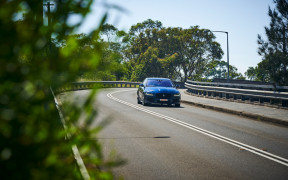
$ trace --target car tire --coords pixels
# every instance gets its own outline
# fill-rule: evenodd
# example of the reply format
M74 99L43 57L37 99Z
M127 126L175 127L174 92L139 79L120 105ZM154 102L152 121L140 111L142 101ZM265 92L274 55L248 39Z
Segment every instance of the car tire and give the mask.
M180 107L180 104L175 104L175 107Z
M150 103L146 103L145 100L146 99L143 99L142 104L144 106L148 106L149 104Z

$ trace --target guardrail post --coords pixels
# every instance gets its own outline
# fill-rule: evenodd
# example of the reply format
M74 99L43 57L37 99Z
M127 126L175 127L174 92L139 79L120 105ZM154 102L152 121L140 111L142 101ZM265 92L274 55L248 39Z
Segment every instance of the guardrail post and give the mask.
M219 98L222 98L223 96L223 94L221 93L219 93Z
M282 102L282 107L287 107L288 105L288 101L286 100L282 100L281 104Z
M229 94L226 93L225 96L226 99L229 99L230 98Z

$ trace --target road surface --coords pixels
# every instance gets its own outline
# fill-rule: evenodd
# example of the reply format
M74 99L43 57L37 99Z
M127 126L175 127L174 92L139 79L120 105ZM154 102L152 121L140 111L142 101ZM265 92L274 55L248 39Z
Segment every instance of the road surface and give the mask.
M288 128L270 124L210 110L188 105L182 104L180 108L163 106L143 106L137 104L136 95L136 89L132 88L117 88L113 89L105 89L100 91L93 105L98 109L99 114L94 123L97 124L105 118L112 120L110 124L101 131L98 137L103 144L103 150L107 156L115 152L128 162L126 164L114 169L116 178L122 177L129 180L142 179L148 180L187 179L288 179ZM63 98L80 103L89 94L89 90L64 93Z

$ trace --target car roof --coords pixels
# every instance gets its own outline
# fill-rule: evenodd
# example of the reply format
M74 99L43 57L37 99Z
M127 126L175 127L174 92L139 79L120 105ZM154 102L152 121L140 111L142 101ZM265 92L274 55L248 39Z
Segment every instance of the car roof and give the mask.
M151 77L149 78L145 78L148 80L171 80L168 78L159 78L155 77Z

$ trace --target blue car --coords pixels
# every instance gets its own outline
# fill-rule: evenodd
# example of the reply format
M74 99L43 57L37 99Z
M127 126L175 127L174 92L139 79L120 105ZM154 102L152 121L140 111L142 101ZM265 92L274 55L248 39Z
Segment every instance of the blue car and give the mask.
M176 107L180 107L181 99L181 95L179 91L180 90L177 90L178 86L175 86L173 82L170 79L166 78L146 78L139 86L138 90L137 91L137 100L138 104L142 104L146 106L150 104L165 104L170 105L174 104Z

